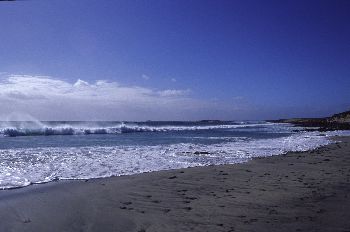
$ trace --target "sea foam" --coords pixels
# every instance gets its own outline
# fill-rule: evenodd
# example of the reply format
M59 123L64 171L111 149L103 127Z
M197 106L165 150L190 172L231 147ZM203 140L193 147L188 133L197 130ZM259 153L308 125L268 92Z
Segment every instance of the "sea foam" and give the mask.
M330 136L339 135L350 135L349 132L336 131L321 134L318 132L306 132L296 133L285 137L262 139L255 139L243 137L221 143L207 144L183 143L156 145L152 146L144 145L120 146L97 146L75 147L43 147L8 149L0 149L0 188L4 189L27 186L33 183L42 183L60 179L85 179L142 173L146 172L199 166L229 164L245 162L254 157L261 157L281 154L291 151L304 151L316 148L331 143Z

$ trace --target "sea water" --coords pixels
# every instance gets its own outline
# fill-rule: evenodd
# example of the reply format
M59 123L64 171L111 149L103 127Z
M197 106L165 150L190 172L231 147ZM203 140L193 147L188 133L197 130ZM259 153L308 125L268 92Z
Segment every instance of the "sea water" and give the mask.
M276 155L285 153L289 151L304 151L316 148L331 143L330 136L350 134L349 132L340 131L330 132L307 132L288 124L278 124L261 121L224 121L172 122L53 122L25 121L9 121L0 123L0 189L6 189L26 186L35 183L42 183L62 179L85 179L133 174L153 171L210 165L231 164L245 162L254 157Z

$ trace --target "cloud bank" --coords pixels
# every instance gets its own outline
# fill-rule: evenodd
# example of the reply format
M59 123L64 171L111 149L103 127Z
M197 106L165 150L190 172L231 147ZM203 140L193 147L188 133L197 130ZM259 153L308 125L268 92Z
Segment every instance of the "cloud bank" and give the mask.
M209 112L217 112L218 104L214 102L208 102L196 99L191 96L191 91L187 89L166 89L160 90L147 88L136 86L124 86L116 82L112 82L101 80L92 83L79 79L74 83L46 76L14 75L10 75L0 80L0 101L1 105L0 114L1 120L13 120L12 115L28 114L40 120L127 120L131 121L150 120L194 120L209 117L214 117ZM16 116L15 120L22 120Z

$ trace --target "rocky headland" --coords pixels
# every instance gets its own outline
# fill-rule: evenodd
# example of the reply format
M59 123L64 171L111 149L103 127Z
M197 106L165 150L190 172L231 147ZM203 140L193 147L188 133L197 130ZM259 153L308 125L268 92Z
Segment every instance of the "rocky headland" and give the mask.
M280 123L290 123L296 126L306 127L307 129L306 130L330 131L335 130L350 130L350 111L346 111L341 113L335 114L329 117L321 118L300 118L284 119L272 120L268 120L269 122Z

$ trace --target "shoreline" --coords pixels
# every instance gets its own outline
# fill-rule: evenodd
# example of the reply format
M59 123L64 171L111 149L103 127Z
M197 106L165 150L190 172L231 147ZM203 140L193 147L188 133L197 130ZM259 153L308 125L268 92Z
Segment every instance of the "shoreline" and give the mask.
M335 137L343 142L331 144L306 152L292 152L275 156L254 158L246 163L200 167L152 172L128 176L121 176L83 180L68 180L32 185L26 187L0 191L0 231L141 231L312 231L350 231L350 186L350 137Z

